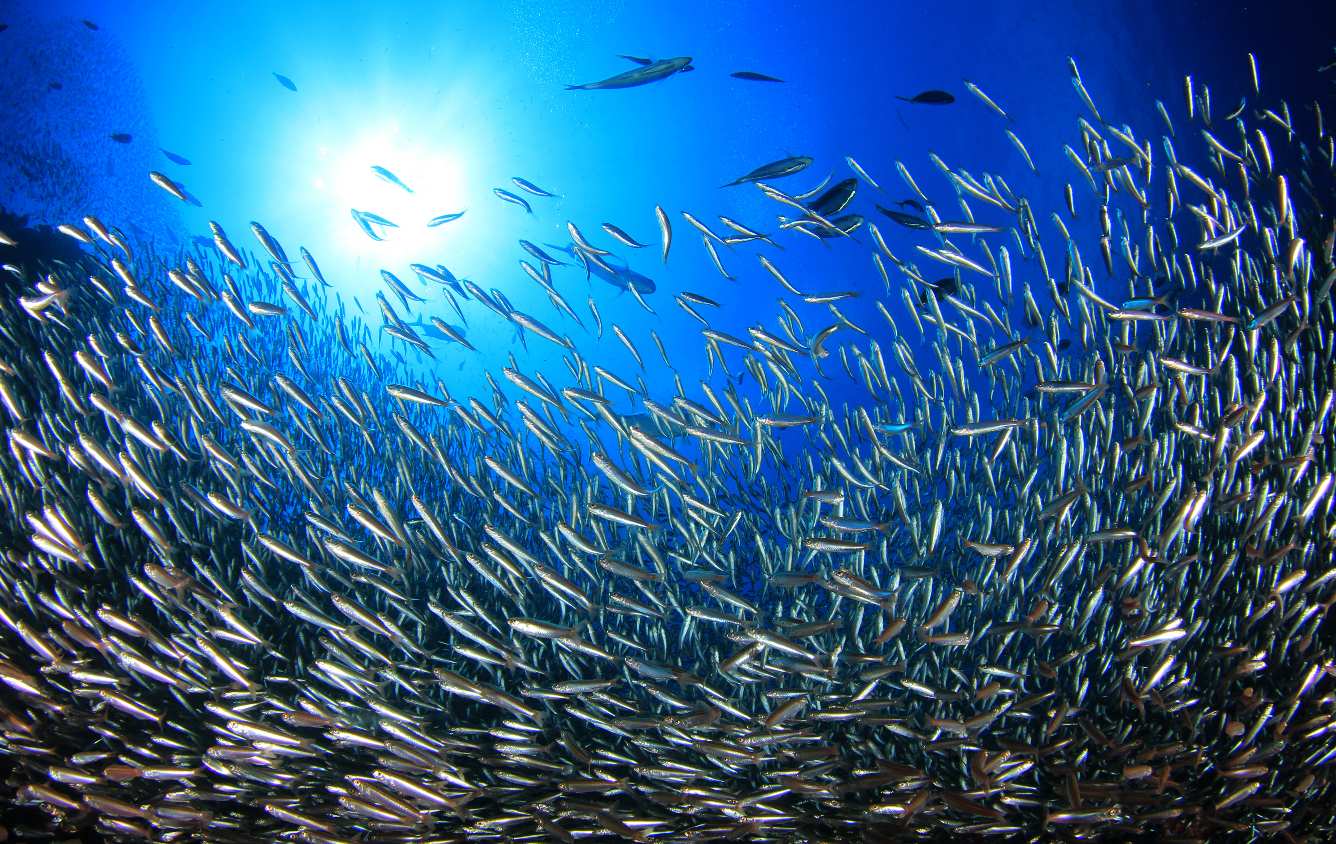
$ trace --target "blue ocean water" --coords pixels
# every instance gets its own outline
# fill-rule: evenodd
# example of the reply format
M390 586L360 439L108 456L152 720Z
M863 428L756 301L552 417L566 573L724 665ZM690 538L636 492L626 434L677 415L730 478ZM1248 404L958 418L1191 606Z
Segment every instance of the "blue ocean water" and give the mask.
M410 263L441 264L573 337L587 359L621 367L634 363L609 331L598 343L560 314L521 269L519 239L566 246L568 220L608 243L598 226L611 221L651 247L621 253L659 286L652 319L634 300L572 268L555 268L556 284L589 326L585 298L594 295L604 322L657 330L686 384L708 372L697 323L670 302L672 293L695 290L720 302L713 325L734 334L778 318L778 288L745 245L721 256L734 281L723 280L680 210L719 228L718 214L766 229L774 204L752 186L718 187L763 163L788 156L811 155L817 164L782 184L794 193L853 176L844 157L853 156L883 190L861 189L850 209L879 224L894 252L914 239L873 209L913 196L894 168L901 161L934 199L953 189L928 158L1001 178L1040 208L1062 208L1064 184L1077 177L1061 148L1075 140L1079 103L1066 63L1072 56L1098 106L1143 136L1157 130L1156 98L1181 113L1186 73L1211 84L1217 110L1231 110L1248 88L1248 51L1256 53L1267 86L1312 96L1313 69L1330 58L1330 14L1315 4L1132 3L1115 8L1079 3L869 3L819 10L806 3L579 3L207 4L185 11L174 3L11 4L3 37L5 144L23 149L29 125L60 150L48 173L8 168L0 185L0 206L54 225L76 215L99 212L164 237L207 236L213 220L249 249L259 249L245 229L257 220L291 253L305 245L352 314L379 323L373 296L384 289L381 268L413 281ZM481 374L511 354L551 376L562 350L536 338L525 353L496 314L469 312L468 332L486 338L481 357L445 347L432 367L461 396L486 390ZM775 264L800 287L878 291L884 286L862 247L803 238L775 257ZM696 70L639 89L567 92L566 85L602 79L635 66L617 56L692 57ZM560 197L532 200L532 216L495 198L493 187L514 189L512 176L524 177ZM349 216L353 208L375 212L399 224L382 243L367 239ZM184 185L202 207L179 204L147 182L147 169L161 170ZM669 210L677 240L668 267L658 257L655 204ZM958 100L950 106L911 105L895 98L945 88ZM58 200L39 183L60 180L67 159L81 183ZM859 325L879 320L871 296L841 305ZM1012 116L1006 124L962 87L973 80ZM459 317L437 300L413 313L459 325ZM372 165L387 167L413 189L412 195L375 177ZM1003 133L1012 128L1034 158L1035 175ZM728 75L745 69L776 76L784 83L744 81ZM435 229L423 226L433 216L464 210L463 218ZM160 148L188 159L189 167L169 161ZM645 335L641 356L659 357ZM109 139L120 131L134 135L127 145Z

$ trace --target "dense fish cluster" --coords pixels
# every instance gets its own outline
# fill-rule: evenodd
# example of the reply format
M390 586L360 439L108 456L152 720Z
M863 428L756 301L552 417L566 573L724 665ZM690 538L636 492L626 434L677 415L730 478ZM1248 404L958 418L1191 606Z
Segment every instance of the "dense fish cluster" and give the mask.
M0 76L10 81L0 88L0 113L6 117L0 131L0 208L14 215L40 217L43 222L59 222L89 214L118 220L129 234L159 236L170 231L175 215L168 200L141 176L154 163L154 148L144 140L153 134L147 118L148 106L143 85L129 53L118 41L74 18L44 19L24 12L17 3L5 3L0 11L7 28L0 29ZM109 180L119 187L114 192L101 189ZM0 223L0 229L15 234Z
M1333 492L1333 137L1317 104L1291 106L1254 85L1240 107L1223 115L1195 80L1152 139L1102 115L1071 65L1080 110L1070 143L1066 209L1041 210L998 178L932 159L944 188L931 193L896 161L908 198L897 203L851 158L853 177L801 193L776 187L812 163L799 157L760 166L728 190L761 190L776 219L749 224L681 212L725 279L749 260L783 312L741 336L722 329L712 297L634 279L613 251L645 247L671 265L675 214L655 208L661 243L644 244L614 224L570 224L565 252L523 241L524 268L555 305L546 323L441 267L421 266L417 285L387 273L376 326L338 309L311 254L295 260L257 223L255 255L213 225L212 248L158 256L91 216L61 226L85 257L3 273L1 371L0 750L10 763L9 794L63 830L95 830L118 840L275 841L894 840L942 835L1176 840L1327 839L1336 833L1336 663ZM702 322L700 348L716 374L693 388L669 376L671 357L646 324L605 326L594 309L582 321L551 281L557 262L576 262L652 307L669 297ZM419 307L446 299L465 316L507 323L562 353L566 373L500 366L487 399L454 397L430 372L428 326L462 356L485 344ZM782 244L808 236L864 252L886 288L837 292L784 272ZM614 332L650 377L589 363L570 334ZM673 58L585 87L618 87L689 67ZM904 248L850 208L876 206ZM884 294L876 324L847 314ZM826 387L840 378L859 389L834 402ZM353 212L371 237L393 223ZM551 193L517 177L514 184L538 202ZM1007 113L971 82L970 90L1004 121Z

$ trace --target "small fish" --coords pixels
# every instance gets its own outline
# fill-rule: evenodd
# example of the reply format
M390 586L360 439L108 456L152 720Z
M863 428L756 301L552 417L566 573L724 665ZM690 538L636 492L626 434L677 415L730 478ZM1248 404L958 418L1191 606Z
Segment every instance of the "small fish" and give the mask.
M292 92L296 92L297 88L294 82L289 78L274 71L273 75L278 82L285 88Z
M351 214L354 220L367 236L376 241L383 241L385 236L371 227L374 226L397 228L397 224L371 212L361 211L357 209L351 209Z
M276 263L286 266L290 266L290 262L281 246L260 223L252 221L251 228L254 235Z
M168 177L163 174L153 170L150 174L150 179L161 188L176 198L184 201L188 201L187 196L183 189L176 183Z
M655 292L656 284L653 280L634 270L619 260L615 264L605 261L587 260L586 269L589 275L598 278L623 291L630 291L636 294L647 295ZM573 243L568 247L546 244L552 248L565 253L579 260L580 254ZM601 322L591 297L590 304L596 322Z
M427 223L427 227L436 227L456 220L465 215L466 211L442 214L432 218Z
M421 279L430 281L446 286L468 299L468 294L454 274L441 264L433 267L418 263L414 263L409 266Z
M118 132L110 135L110 139L118 143L125 144L132 143L133 137L130 133Z
M332 286L324 278L315 260L309 251L304 247L299 247L300 254L314 278L326 287Z
M384 181L402 189L408 193L412 194L413 192L398 176L386 168L374 164L371 168L374 174Z
M897 95L896 99L911 103L922 104L943 105L950 104L955 102L955 97L950 93L945 91L932 89L921 92L909 98Z
M958 290L958 284L955 276L947 276L932 282L924 282L936 299L940 300L947 296L956 294ZM928 305L927 293L925 290L919 297L920 304L924 305Z
M903 433L910 430L915 427L915 423L878 423L873 426L878 432L893 434Z
M662 259L666 265L672 241L672 236L671 225L668 216L662 207L656 205L655 211L661 234L662 248Z
M875 206L877 210L895 222L907 228L916 229L928 229L932 227L926 220L920 217L886 208L878 204Z
M625 245L631 248L644 248L648 245L637 241L633 237L617 226L610 223L604 223L601 228L607 233Z
M48 90L62 90L63 86L61 82L53 80L48 83Z
M723 187L733 186L745 183L766 180L771 180L795 174L805 169L812 163L813 159L807 156L796 156L778 160L759 166L743 176L723 185Z
M1005 110L1004 110L974 83L968 80L964 80L964 84L968 91L1005 120L1011 119Z
M518 177L512 177L512 182L518 187L526 192L539 197L553 197L558 195L547 191L537 186L528 180Z
M160 150L168 160L178 165L187 166L191 165L191 161L182 156L164 149L160 148Z
M643 85L664 79L679 72L690 70L692 58L688 57L661 60L608 78L597 82L572 85L567 85L566 90L594 90L621 89Z
M496 196L509 203L517 205L523 208L529 214L533 213L530 203L522 197L502 188L494 188L493 192Z
M83 19L82 22L89 30L97 31L100 27L95 23L87 19Z
M436 317L432 317L429 325L420 319L408 325L428 338L440 341L457 343L472 351L476 351L475 347L467 340L461 327L448 324Z
M807 205L808 210L814 214L824 218L829 218L843 211L852 200L856 192L857 180L852 178L841 181L828 189L815 200Z
M875 190L880 190L880 186L863 168L852 156L845 156L846 162L858 177L869 183Z
M542 263L560 266L564 266L564 262L554 258L541 248L529 241L521 239L518 244L527 252Z
M730 74L731 77L743 80L765 82L782 83L784 80L768 75L757 72L749 71L738 71Z

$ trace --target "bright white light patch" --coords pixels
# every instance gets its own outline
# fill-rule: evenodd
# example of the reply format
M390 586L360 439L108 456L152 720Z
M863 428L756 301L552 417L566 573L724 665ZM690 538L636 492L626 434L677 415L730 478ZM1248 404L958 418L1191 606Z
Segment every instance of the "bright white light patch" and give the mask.
M446 147L426 145L400 133L397 124L364 132L344 143L330 143L317 147L311 184L325 195L328 231L341 233L335 240L354 254L371 258L383 266L403 268L414 262L433 264L439 261L448 234L447 227L429 228L427 224L433 217L465 210L463 199L469 195L465 169L454 151ZM352 209L374 213L398 225L373 228L385 239L377 243L365 235L351 216ZM409 190L385 180L371 169L377 165L391 171Z

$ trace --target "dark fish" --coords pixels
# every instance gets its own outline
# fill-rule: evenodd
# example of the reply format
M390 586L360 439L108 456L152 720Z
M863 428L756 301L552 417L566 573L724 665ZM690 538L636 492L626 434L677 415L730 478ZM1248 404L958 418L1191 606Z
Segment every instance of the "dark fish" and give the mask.
M93 30L95 31L99 29L99 25L89 20L85 19L81 21L89 30Z
M621 89L643 85L664 79L676 73L690 69L692 60L689 56L662 60L608 78L601 81L567 86L565 90L590 90Z
M0 32L2 32L8 29L8 24L0 23Z
M924 91L910 98L899 96L896 98L904 101L919 104L925 104L942 105L954 103L955 99L953 95L948 92L934 89Z
M762 165L756 168L747 174L723 185L724 187L765 180L770 180L787 176L800 172L811 164L813 159L807 156L796 156L782 159Z
M178 165L187 166L191 165L191 161L184 157L164 149L160 148L165 157L170 161Z
M284 87L290 91L295 92L297 91L297 87L293 81L287 77L274 71L273 75L278 82Z
M128 144L132 142L133 136L128 133L118 132L110 135L110 138L117 143Z
M48 90L60 90L64 87L61 82L54 80L48 83Z
M829 188L815 200L807 205L808 209L815 214L828 219L844 210L852 200L856 192L857 180L853 178L849 178L842 181Z
M832 227L820 225L816 226L810 230L819 238L824 239L842 237L851 234L863 225L865 218L858 214L850 214L831 219Z
M955 276L946 276L931 282L926 282L928 288L934 295L939 300L948 295L955 295L958 291L958 283ZM927 291L920 292L920 304L927 304Z
M738 71L729 74L734 78L743 80L782 83L784 80L761 73L749 71Z
M908 199L902 200L896 203L898 207L908 207L923 213L925 210L924 206L918 201L912 198Z
M875 207L881 213L900 225L913 229L928 229L932 227L926 220L920 217L886 208L879 204Z

